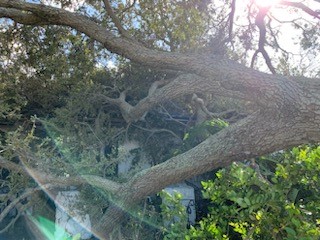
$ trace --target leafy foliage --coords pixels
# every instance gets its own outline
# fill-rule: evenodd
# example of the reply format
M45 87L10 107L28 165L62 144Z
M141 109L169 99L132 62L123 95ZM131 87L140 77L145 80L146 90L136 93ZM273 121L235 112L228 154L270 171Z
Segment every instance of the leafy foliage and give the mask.
M9 24L6 31L0 33L0 38L8 43L1 48L1 57L4 62L0 87L3 100L3 107L1 111L6 111L6 118L13 115L18 115L21 111L26 118L35 114L39 116L46 116L52 114L52 110L65 104L65 100L68 96L70 91L78 85L88 80L91 72L93 71L94 63L92 52L85 38L78 33L70 34L68 29L55 26L39 27ZM11 111L6 110L9 102Z
M199 47L206 29L206 21L209 17L206 9L207 1L202 1L195 0L186 2L176 1L174 3L171 1L140 1L140 7L141 9L139 13L142 19L140 29L142 31L146 34L151 36L150 40L153 41L155 46L162 46L162 48L168 48L172 51L184 51Z
M218 132L224 128L228 126L228 123L220 119L213 119L205 121L204 122L195 126L190 128L186 134L184 135L182 148L181 149L182 152L186 151L194 147L209 137L209 136L214 134Z
M79 32L58 26L27 26L8 20L0 22L0 68L1 72L0 97L1 156L13 163L27 164L51 176L66 177L89 174L120 181L116 173L116 164L124 157L118 144L128 139L137 139L152 158L152 164L157 164L188 150L229 125L218 119L208 120L196 126L189 121L193 116L188 105L188 96L165 103L149 112L144 121L126 124L118 107L111 104L105 98L117 99L120 93L125 91L127 104L135 105L148 94L149 87L155 81L174 78L180 72L160 71L141 66L102 50L103 46ZM294 149L284 154L262 159L259 164L261 172L246 165L235 164L230 168L219 171L215 180L204 183L204 196L212 201L211 214L188 232L183 224L184 213L180 195L162 197L170 204L162 207L163 219L169 222L177 216L181 220L162 229L166 239L192 238L201 239L233 239L240 238L251 239L311 239L319 236L319 148L304 147ZM258 30L254 25L258 9L252 5L244 10L246 24L235 24L239 16L234 17L226 6L231 6L234 1L227 0L215 1L166 1L128 1L116 0L111 2L112 7L126 31L147 46L162 50L204 54L219 53L221 45L230 57L246 64L257 44ZM116 28L105 10L101 1L95 0L53 0L52 2L68 10L72 9L89 17L112 33L116 32ZM37 183L29 177L13 171L2 171L1 186L10 190L1 200L1 207L28 188L36 187ZM304 34L299 43L304 50L312 50L313 57L318 50L319 29L316 24L300 19L291 23ZM85 205L91 205L90 213L99 217L109 205L107 194L90 187L83 187L81 197ZM151 235L139 233L148 229L143 222L145 215L156 216L153 211L146 213L145 208L138 212L138 221L129 221L137 239L143 235L148 240ZM298 69L290 65L288 53L283 53L279 63L279 71L289 75L304 75L308 68ZM277 43L278 30L272 31L273 19L270 14L268 21L268 32L267 43L275 49L284 52ZM101 68L112 59L117 65L115 70ZM6 133L4 127L20 125L20 129ZM20 160L18 156L25 156L27 161ZM220 109L219 99L213 99ZM181 117L188 119L184 122L177 119ZM30 121L32 115L38 116Z
M187 217L186 206L182 205L181 201L183 197L181 193L176 192L172 195L163 190L160 193L161 199L162 197L161 211L163 223L163 227L162 231L165 232L164 239L168 240L173 239L178 239L182 235L187 234Z
M319 171L320 147L308 147L294 148L277 157L272 157L261 161L272 161L275 165L274 171L269 176L263 176L257 168L253 168L247 165L234 163L230 168L220 170L216 175L216 179L208 182L203 182L204 191L203 196L211 200L210 212L208 216L199 222L199 226L193 227L185 238L190 239L296 239L316 239L320 237L319 220L319 208L320 204L319 193L320 184L319 177Z

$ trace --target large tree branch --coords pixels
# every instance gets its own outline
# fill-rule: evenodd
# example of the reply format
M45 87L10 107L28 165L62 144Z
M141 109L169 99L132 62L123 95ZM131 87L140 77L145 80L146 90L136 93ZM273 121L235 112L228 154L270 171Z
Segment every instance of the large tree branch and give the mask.
M137 62L144 63L160 68L166 68L180 70L183 65L185 69L185 63L193 60L186 56L175 54L172 59L172 55L167 53L149 49L144 46L140 43L131 39L116 36L102 26L96 23L87 17L79 14L74 13L61 9L41 4L30 3L19 0L0 0L0 9L19 10L21 15L26 11L34 17L42 20L41 24L45 23L55 25L68 26L82 32L92 38L101 43L110 51L118 54ZM4 12L0 12L0 17L6 17L23 24L29 24L33 22L31 17L23 18L15 12L9 11ZM173 64L178 57L184 63L177 66Z
M193 74L182 74L161 88L158 88L158 86L168 81L157 81L153 83L148 92L148 96L143 99L139 101L137 105L133 106L126 102L125 99L124 93L121 93L119 98L116 99L110 98L106 96L102 96L106 102L116 105L119 107L125 120L129 123L142 119L148 111L157 105L169 100L175 99L188 94L192 94L208 92L213 94L218 95L223 92L220 86L215 81L211 81L208 79L202 78L197 75ZM212 113L208 113L208 110L203 110L211 116L219 116ZM202 103L201 108L205 109L205 107ZM197 97L192 100L199 100ZM237 96L240 98L242 96ZM235 94L232 95L235 97Z
M147 112L155 106L163 102L180 97L186 94L191 94L195 92L200 92L204 89L201 89L202 83L206 81L197 75L193 74L182 74L174 79L169 80L157 81L152 84L148 92L148 96L139 101L137 105L133 106L126 102L125 97L125 92L122 92L118 99L110 98L106 96L102 96L106 103L110 103L115 105L119 107L122 113L123 117L128 123L137 121L143 118ZM161 88L157 88L168 81L170 82ZM212 86L216 83L212 82ZM176 90L179 89L179 91Z
M37 25L41 26L42 25L46 25L50 23L44 19L40 18L33 14L29 12L24 12L19 10L13 9L9 9L1 7L0 8L0 18L5 17L14 19L17 22L23 22L24 24L31 25Z
M204 78L202 87L205 81L211 82L202 90L210 88L214 91L229 97L246 99L252 102L258 102L261 104L261 99L269 106L269 100L274 101L270 97L270 90L279 87L276 82L280 80L288 80L280 76L272 76L250 69L236 62L215 55L207 56L195 54L184 54L164 52L146 48L138 42L121 37L117 37L103 27L84 16L64 10L40 4L29 3L17 0L0 0L0 7L30 12L39 18L44 19L51 24L67 26L71 27L86 34L90 37L100 42L109 50L124 56L134 61L142 63L153 67L177 70L196 74ZM24 22L23 19L18 19L22 23L27 23L31 20ZM15 20L15 15L7 16ZM219 91L214 90L211 86L215 86ZM178 85L182 85L182 80Z
M29 176L36 180L39 184L43 185L48 184L54 184L55 188L59 188L67 186L78 186L86 184L89 184L105 191L113 194L118 192L120 188L121 184L115 182L98 176L90 175L75 176L65 177L59 177L46 174L41 172L36 169L25 166L20 165L16 163L6 160L0 156L0 168L4 168L9 170L20 173L26 176ZM19 158L24 158L21 154Z
M306 114L296 115L294 111L281 112L270 109L263 111L257 112L212 136L194 148L184 153L170 159L165 162L143 171L137 174L127 183L120 190L119 195L115 197L113 206L108 209L98 231L102 236L111 232L116 222L121 220L124 212L130 212L133 205L150 194L155 193L169 185L220 167L228 166L232 162L247 159L265 154L311 141L320 141L320 129L317 127L320 123L320 113L317 118L313 118L313 121L306 122L302 119L308 118ZM317 129L316 133L312 129Z
M279 75L274 76L247 69L247 72L240 72L229 73L223 81L218 81L213 77L206 78L195 74L182 74L167 84L160 88L152 88L147 97L140 100L134 107L125 101L125 97L120 95L120 97L115 99L103 96L106 102L117 105L120 109L124 118L128 123L140 120L147 112L160 103L170 100L179 98L188 94L209 93L215 96L221 96L235 98L252 102L250 106L256 110L263 108L272 108L276 106L279 108L286 108L286 101L291 101L288 99L295 99L301 92L301 79L296 78L293 80L287 77ZM281 96L285 101L281 102L273 96ZM247 82L250 77L251 85ZM319 90L319 85L314 87ZM211 72L210 68L205 71Z
M109 208L98 229L103 236L111 232L114 223L119 221L124 210L129 210L133 205L146 196L159 190L166 186L217 168L229 165L231 162L250 158L311 141L320 142L320 87L319 80L292 78L262 73L245 67L235 62L213 55L209 56L193 54L184 54L163 52L149 49L136 41L122 37L118 37L84 16L48 6L16 0L0 0L0 16L10 18L24 24L32 24L35 20L30 20L35 17L42 23L61 25L71 27L85 34L101 43L109 50L135 61L152 67L177 70L183 73L174 80L162 87L151 91L149 95L135 106L127 105L123 95L112 101L120 107L124 109L121 104L128 106L128 121L134 121L144 115L150 108L163 101L175 98L187 94L191 94L205 91L217 95L250 101L254 107L255 113L211 137L196 147L163 163L142 171L125 184L112 188L118 190L113 197L114 204ZM21 17L21 13L28 13L26 20ZM8 11L4 14L4 8L21 12Z
M289 79L282 79L280 76L278 83L271 81L269 86L272 93L273 100L269 99L270 105L260 109L250 116L240 121L211 137L196 147L163 163L141 172L136 175L127 183L121 189L120 194L113 199L114 204L108 210L98 230L102 236L110 233L115 225L121 218L125 212L130 212L133 205L146 196L150 194L158 191L166 186L217 168L227 166L233 161L243 160L312 141L316 142L320 142L320 131L319 127L320 121L320 84L318 81L305 78L296 78L296 83L293 84ZM200 88L204 88L200 81Z

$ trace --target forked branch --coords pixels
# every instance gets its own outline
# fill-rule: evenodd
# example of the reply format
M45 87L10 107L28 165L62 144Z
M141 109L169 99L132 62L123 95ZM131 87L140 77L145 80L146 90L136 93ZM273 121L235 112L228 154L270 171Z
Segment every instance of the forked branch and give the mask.
M111 18L113 23L114 23L120 34L125 37L129 39L131 39L131 37L128 32L124 29L119 19L114 12L110 4L109 0L103 0L105 7L106 11Z
M265 51L266 35L266 26L264 22L265 17L269 9L270 8L264 8L260 7L259 10L258 14L257 14L255 22L259 29L259 41L258 48L255 52L252 58L251 64L251 68L253 68L254 63L259 52L262 54L268 67L272 74L276 74L276 71L266 50Z

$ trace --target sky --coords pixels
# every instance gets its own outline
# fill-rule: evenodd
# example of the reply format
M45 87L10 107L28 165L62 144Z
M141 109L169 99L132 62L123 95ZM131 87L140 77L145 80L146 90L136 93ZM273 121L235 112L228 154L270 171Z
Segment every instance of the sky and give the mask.
M279 45L284 49L296 55L291 55L291 63L294 65L300 66L301 64L310 65L308 70L311 72L319 71L320 67L320 56L311 55L302 50L299 44L300 42L299 38L302 36L302 31L295 29L290 22L291 21L300 17L306 19L311 22L319 23L319 19L316 19L305 13L300 10L294 12L292 8L282 8L276 4L282 0L255 0L257 4L264 6L271 5L270 11L274 17L282 21L287 21L288 23L280 24L273 20L273 27L278 28L280 32L280 35L278 41ZM239 24L247 22L245 16L240 16L244 11L246 5L251 0L237 0L236 15L238 14L239 18ZM304 4L314 10L320 10L320 0L315 1L313 0L288 0L291 2L300 2ZM268 53L270 53L270 56L279 56L280 52L278 53L272 52L273 50L267 48ZM260 56L260 62L262 66L262 70L268 72L263 60ZM303 59L300 58L302 53Z

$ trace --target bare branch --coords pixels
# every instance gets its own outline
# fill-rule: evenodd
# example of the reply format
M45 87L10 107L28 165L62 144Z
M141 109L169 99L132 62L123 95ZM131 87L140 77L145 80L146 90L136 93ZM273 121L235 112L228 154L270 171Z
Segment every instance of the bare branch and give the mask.
M122 11L122 14L129 10L133 7L134 7L135 3L136 5L137 0L134 0L131 5L130 3L129 6L124 8Z
M17 206L18 214L12 219L10 221L4 228L0 230L0 234L1 234L9 230L10 227L14 225L17 220L19 219L23 212L30 208L32 205L28 203L24 205L20 204Z
M110 4L109 0L103 0L105 7L105 8L107 12L111 18L113 22L117 28L120 34L125 37L129 39L131 39L131 37L128 32L124 29L120 21L112 9L111 5Z
M177 123L183 125L181 126L187 127L187 124L184 123L178 120L171 115L165 107L161 104L159 104L161 109L160 113L163 114L168 117L166 120L173 121Z
M287 6L289 6L301 9L303 11L311 16L316 17L314 18L320 19L320 12L315 11L310 8L302 3L303 2L296 2L284 1L280 1L280 4Z
M276 71L272 64L271 60L266 50L265 51L266 35L266 27L264 21L264 19L269 9L270 8L259 8L259 11L256 17L256 18L255 22L259 29L260 33L259 40L259 44L258 49L254 54L251 63L251 67L253 67L254 61L256 57L259 52L262 54L269 69L272 73L272 74L276 74Z
M274 17L270 14L271 15L269 20L268 23L268 28L270 31L270 33L274 41L274 43L276 47L277 48L281 50L284 54L289 55L287 54L295 55L294 53L290 52L287 50L286 50L282 47L280 45L277 38L277 33L274 32L271 26L271 19L275 19L277 21Z
M197 120L198 122L204 120L208 119L208 117L211 118L218 118L227 120L229 123L233 123L242 118L246 115L239 113L235 110L229 110L217 113L214 113L208 110L203 99L199 98L196 94L193 94L192 99L198 106L196 107L201 109L203 113L204 113L208 116L204 119L198 119ZM230 118L227 117L231 115L233 116ZM202 118L204 117L200 115L200 118ZM197 117L198 118L199 118L199 116Z
M179 75L176 79L166 79L154 82L149 89L148 96L138 102L138 104L134 106L131 105L125 100L126 96L126 91L120 93L119 98L111 98L101 94L96 96L102 97L105 101L105 103L113 104L119 107L121 111L123 117L127 123L135 122L143 119L146 113L155 106L159 104L164 101L173 99L183 95L187 93L192 93L197 90L190 87L196 83L194 81L200 80L199 76L190 74ZM165 83L170 82L161 88L157 88ZM175 91L178 87L181 91ZM190 84L192 80L195 83ZM198 91L200 92L200 88Z
M160 80L153 82L148 91L148 97L150 97L159 87L160 86L164 85L170 82L171 81L173 81L173 79L162 79L164 80Z
M254 64L256 60L257 56L259 53L259 49L257 49L254 53L252 57L250 67L253 68L254 68Z
M96 95L103 98L104 99L104 103L107 103L115 105L119 107L123 117L125 120L128 123L132 121L130 115L134 108L132 105L127 102L126 101L126 91L122 91L124 92L121 92L118 98L111 98L102 94ZM140 120L138 119L134 119L134 121ZM143 116L141 114L141 116L139 118Z
M229 35L227 41L231 41L233 36L233 32L234 18L236 7L236 0L232 0L231 5L231 10L228 17L229 28L228 29Z
M156 133L159 133L166 132L170 134L174 137L178 139L180 141L182 141L180 137L172 131L171 130L162 128L163 129L158 129L154 128L150 129L146 128L136 125L132 124L134 125L131 125L142 130L149 132L151 132L151 133L147 139L146 142L147 142L150 137Z
M22 194L14 199L12 199L11 203L1 212L0 217L0 222L3 221L3 220L12 209L15 208L18 203L36 192L41 190L50 188L53 186L50 184L46 185L44 185L40 187L26 189Z

